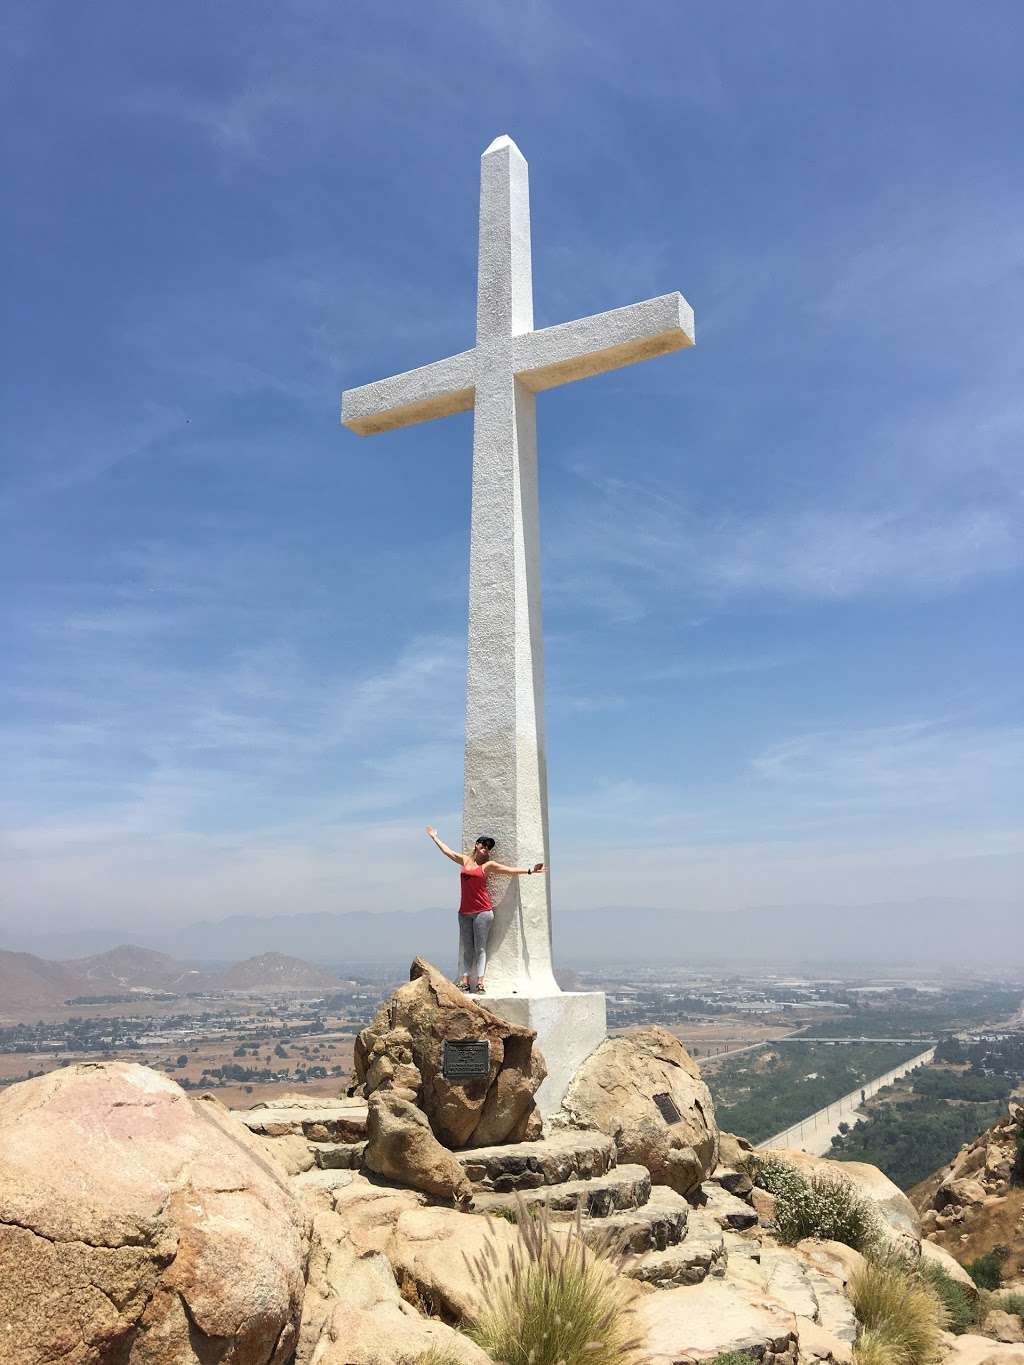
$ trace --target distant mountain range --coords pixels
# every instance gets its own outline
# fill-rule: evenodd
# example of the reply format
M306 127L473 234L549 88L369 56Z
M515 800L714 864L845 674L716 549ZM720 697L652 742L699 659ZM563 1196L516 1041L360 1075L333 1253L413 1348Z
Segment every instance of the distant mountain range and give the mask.
M81 993L84 979L59 962L48 961L28 953L0 951L0 1017L5 1009L17 1010L60 1006L64 1001Z
M50 961L33 954L0 950L0 1016L6 1007L12 1010L58 1007L71 999L103 996L170 992L178 995L198 991L230 991L270 994L289 992L315 992L337 988L343 984L337 973L276 951L261 954L219 971L202 970L159 951L123 944L107 952L61 962Z
M209 975L206 979L216 989L231 991L255 991L264 993L337 989L343 983L335 973L296 958L276 952L267 952L240 962L221 972Z
M110 994L130 990L149 990L181 993L200 988L196 983L204 979L206 975L197 967L182 963L165 953L135 946L121 944L106 952L63 963L66 969L82 979L85 987L75 994Z
M717 913L605 906L588 912L554 913L555 962L567 965L622 963L802 963L904 966L1018 967L1024 964L1024 908L1018 905L937 900L844 907L769 907ZM170 931L133 931L132 937L156 953L185 952L193 963L231 963L254 954L286 954L317 963L344 964L343 970L370 963L406 965L417 952L449 968L455 953L456 928L453 910L426 909L412 912L302 913L264 917L233 915L218 921L199 921ZM76 933L7 935L3 946L65 961L64 966L79 971L84 963L109 963L125 931L84 930ZM90 981L97 982L107 968L91 967Z

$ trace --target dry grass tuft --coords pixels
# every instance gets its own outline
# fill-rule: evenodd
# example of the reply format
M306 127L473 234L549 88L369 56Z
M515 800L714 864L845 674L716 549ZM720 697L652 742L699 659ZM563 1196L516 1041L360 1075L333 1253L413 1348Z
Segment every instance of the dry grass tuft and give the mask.
M635 1288L618 1275L622 1256L610 1246L595 1250L584 1244L580 1213L571 1225L553 1225L546 1206L528 1215L520 1208L517 1223L518 1239L510 1257L500 1256L491 1242L470 1267L485 1293L490 1307L467 1329L470 1337L495 1360L507 1365L637 1365L640 1343L633 1334L632 1304Z
M1018 1291L1005 1291L993 1298L992 1306L1006 1312L1024 1317L1024 1292Z
M402 1361L399 1365L463 1365L458 1357L439 1347L434 1347L420 1354L413 1358L409 1357Z
M854 1348L855 1365L900 1365L893 1352L891 1343L884 1332L868 1329L862 1332Z
M848 1292L863 1330L857 1349L858 1365L936 1365L941 1357L941 1334L947 1323L946 1311L937 1294L897 1257L889 1256L872 1259L849 1281Z

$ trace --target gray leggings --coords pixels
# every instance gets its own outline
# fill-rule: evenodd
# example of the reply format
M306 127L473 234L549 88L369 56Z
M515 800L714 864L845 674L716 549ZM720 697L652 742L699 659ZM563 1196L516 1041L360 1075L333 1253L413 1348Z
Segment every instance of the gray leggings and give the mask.
M459 914L460 962L460 973L475 983L479 982L484 976L486 965L486 950L489 933L494 917L493 911L488 910L472 915Z

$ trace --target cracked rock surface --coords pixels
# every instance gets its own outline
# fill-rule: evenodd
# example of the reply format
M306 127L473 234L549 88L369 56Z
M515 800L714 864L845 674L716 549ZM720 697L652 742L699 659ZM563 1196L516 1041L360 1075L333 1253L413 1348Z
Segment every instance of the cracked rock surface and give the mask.
M283 1365L295 1351L308 1247L308 1218L292 1195L282 1171L215 1099L192 1100L171 1079L135 1063L78 1064L10 1087L0 1094L0 1312L5 1365L201 1365Z

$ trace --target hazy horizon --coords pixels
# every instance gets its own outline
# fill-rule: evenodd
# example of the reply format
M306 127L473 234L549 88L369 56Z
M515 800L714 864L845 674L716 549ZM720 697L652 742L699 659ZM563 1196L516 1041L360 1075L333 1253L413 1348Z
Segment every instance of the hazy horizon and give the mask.
M1024 966L1024 937L1018 933L1018 907L1008 903L984 906L949 900L862 906L757 907L733 912L661 911L648 907L595 907L587 911L567 912L553 921L555 968L601 963L686 964L734 963L749 966L781 963L919 969L1018 969ZM230 915L166 929L150 924L119 928L97 926L64 932L28 931L0 936L0 950L28 952L47 959L69 960L128 945L159 950L179 960L218 962L239 960L271 951L319 963L391 962L405 965L417 954L445 965L455 954L455 917L453 911L435 907L408 912L303 912L266 916Z

